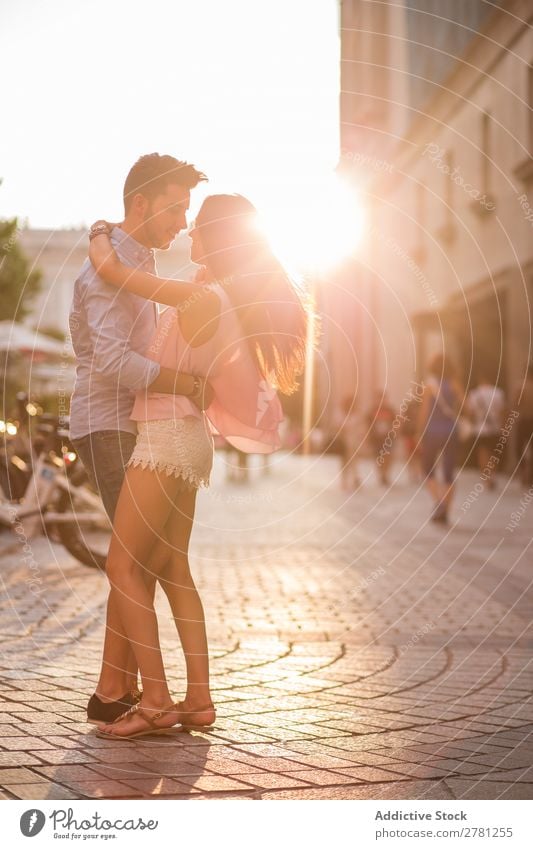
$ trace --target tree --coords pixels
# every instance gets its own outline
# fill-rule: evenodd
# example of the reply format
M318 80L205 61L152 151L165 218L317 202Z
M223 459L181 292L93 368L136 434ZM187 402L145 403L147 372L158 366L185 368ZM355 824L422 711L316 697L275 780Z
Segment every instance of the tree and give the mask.
M47 336L63 343L66 339L66 334L62 331L55 327L42 326L38 326L33 329L40 334Z
M31 302L39 290L42 276L40 270L32 270L29 262L18 242L19 229L17 218L9 220L0 220L0 320L21 320L29 313Z

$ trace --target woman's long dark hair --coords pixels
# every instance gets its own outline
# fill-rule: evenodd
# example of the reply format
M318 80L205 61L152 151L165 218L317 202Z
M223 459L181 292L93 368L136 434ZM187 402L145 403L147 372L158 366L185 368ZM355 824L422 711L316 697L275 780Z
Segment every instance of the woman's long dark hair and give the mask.
M196 220L208 270L225 289L239 317L240 323L255 360L262 374L273 382L282 393L290 394L298 388L297 377L302 373L305 363L306 339L309 306L306 302L304 294L289 276L256 226L256 208L244 196L219 194L206 197L199 211Z

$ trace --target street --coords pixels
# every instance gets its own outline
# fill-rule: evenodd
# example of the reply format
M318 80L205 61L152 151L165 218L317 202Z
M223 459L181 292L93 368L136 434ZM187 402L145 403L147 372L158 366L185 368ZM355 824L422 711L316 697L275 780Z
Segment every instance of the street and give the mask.
M380 487L371 462L363 462L363 487L350 497L340 491L336 458L278 456L272 457L267 474L256 460L250 485L225 482L224 456L218 455L211 489L200 494L190 559L205 605L212 656L213 695L218 712L216 726L210 733L173 731L167 736L117 743L96 737L94 727L85 723L85 706L95 686L100 660L107 586L105 576L78 564L61 547L41 538L30 542L35 564L30 573L15 536L6 531L0 535L1 569L4 590L1 611L0 785L3 798L38 799L120 798L373 799L533 799L533 759L531 537L527 508L514 528L509 525L524 493L518 482L500 477L497 489L470 496L479 479L475 470L462 473L449 528L429 524L430 499L397 464L390 488ZM183 697L184 665L166 599L158 596L162 641L173 696Z

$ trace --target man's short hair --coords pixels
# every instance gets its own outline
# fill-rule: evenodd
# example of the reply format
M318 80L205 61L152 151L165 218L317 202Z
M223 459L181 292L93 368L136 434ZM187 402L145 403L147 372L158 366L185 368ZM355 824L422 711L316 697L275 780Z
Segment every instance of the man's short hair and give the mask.
M169 155L161 155L157 153L151 153L140 157L130 170L127 176L124 186L124 206L127 214L134 195L140 193L150 200L165 192L168 185L175 184L190 189L194 188L200 182L208 179L204 173L197 170L193 165L175 158Z

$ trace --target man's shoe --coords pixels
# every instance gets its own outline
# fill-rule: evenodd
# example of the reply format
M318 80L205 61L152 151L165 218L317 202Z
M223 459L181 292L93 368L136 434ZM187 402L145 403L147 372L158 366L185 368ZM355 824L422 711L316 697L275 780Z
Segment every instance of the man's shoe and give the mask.
M140 701L141 695L140 691L135 690L128 692L119 699L111 702L104 702L95 694L92 695L87 706L87 722L98 726L112 722Z

